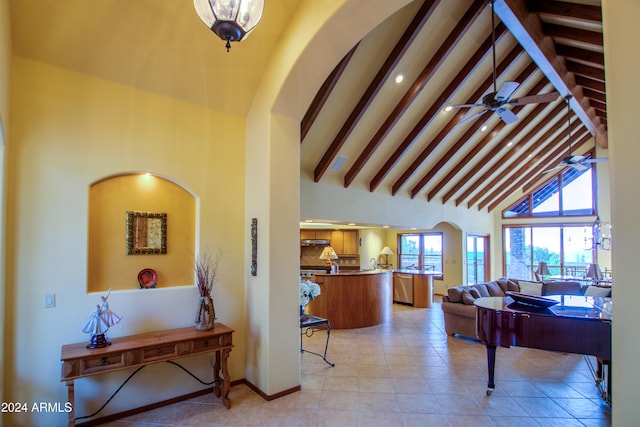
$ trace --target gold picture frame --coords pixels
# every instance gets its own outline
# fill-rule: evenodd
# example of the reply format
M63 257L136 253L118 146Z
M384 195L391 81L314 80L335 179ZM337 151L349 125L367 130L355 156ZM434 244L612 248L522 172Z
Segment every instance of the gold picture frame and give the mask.
M136 211L126 211L126 255L137 254L167 254L167 213L142 212Z

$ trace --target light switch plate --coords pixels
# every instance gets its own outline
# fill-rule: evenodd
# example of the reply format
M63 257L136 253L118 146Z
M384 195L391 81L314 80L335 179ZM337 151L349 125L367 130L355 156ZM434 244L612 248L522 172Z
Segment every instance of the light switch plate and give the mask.
M45 294L44 308L54 308L55 306L55 293L47 293L49 294Z

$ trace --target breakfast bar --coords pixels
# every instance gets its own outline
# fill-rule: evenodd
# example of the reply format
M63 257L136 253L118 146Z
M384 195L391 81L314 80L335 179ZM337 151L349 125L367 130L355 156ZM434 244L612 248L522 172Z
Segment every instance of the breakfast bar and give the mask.
M330 320L332 329L346 329L367 327L380 324L391 320L392 310L392 270L366 270L364 271L346 271L335 274L316 274L313 280L321 286L321 295L309 303L307 307L309 314Z

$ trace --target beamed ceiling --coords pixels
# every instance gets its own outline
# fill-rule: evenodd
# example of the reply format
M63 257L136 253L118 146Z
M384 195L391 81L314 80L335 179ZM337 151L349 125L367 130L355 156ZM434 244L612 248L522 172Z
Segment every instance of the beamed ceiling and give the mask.
M521 83L511 98L556 92L560 95L554 102L511 106L520 119L506 126L494 112L461 123L465 110L442 111L449 104L476 103L493 90L492 17L489 0L416 0L386 20L350 49L319 89L301 123L301 175L308 179L435 203L449 203L474 209L493 210L512 195L539 183L546 176L540 172L558 164L568 153L568 110L562 97L571 93L572 143L577 155L607 145L607 126L601 7L599 0L550 1L546 0L497 0L495 6L496 72L498 87L507 80ZM9 0L13 56L38 61L236 115L246 115L263 71L288 24L303 0L266 0L262 21L249 38L226 52L224 44L199 21L190 0L55 0ZM394 83L398 73L405 75L402 83Z
M542 172L556 166L569 154L569 134L574 155L594 151L595 144L607 149L607 127L601 1L497 0L495 6L493 37L491 5L487 0L426 0L412 3L387 20L352 48L327 78L311 104L301 124L301 172L316 181L337 181L346 188L357 186L399 197L465 206L471 209L493 210L512 194L533 186L549 177ZM456 109L444 112L446 105L476 103L493 90L494 37L497 87L507 80L521 83L510 99L555 92L560 96L548 103L509 106L519 119L506 125L493 110L469 120L472 114L483 109ZM403 74L402 83L395 82L397 74ZM570 95L569 108L564 98Z

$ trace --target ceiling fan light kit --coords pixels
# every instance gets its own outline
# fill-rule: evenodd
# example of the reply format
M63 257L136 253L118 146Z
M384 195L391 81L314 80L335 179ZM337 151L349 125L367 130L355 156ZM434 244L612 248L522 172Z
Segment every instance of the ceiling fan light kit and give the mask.
M264 5L264 0L194 0L194 6L197 13L201 20L217 35L226 42L225 47L229 53L231 46L230 42L238 42L246 39L251 32L257 25L260 21Z

